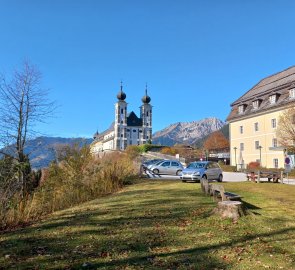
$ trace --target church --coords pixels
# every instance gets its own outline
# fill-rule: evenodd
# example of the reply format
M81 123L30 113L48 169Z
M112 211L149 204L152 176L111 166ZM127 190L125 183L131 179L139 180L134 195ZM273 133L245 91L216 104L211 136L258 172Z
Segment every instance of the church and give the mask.
M151 99L147 93L147 86L145 90L145 94L142 98L142 103L140 107L140 117L138 117L132 110L129 114L127 108L129 104L125 101L126 95L123 91L123 87L121 82L120 92L117 95L117 101L115 104L115 120L107 130L101 133L96 132L93 136L94 140L91 145L91 150L93 154L98 154L105 151L123 151L130 145L140 145L150 143L152 140L152 107L150 103Z

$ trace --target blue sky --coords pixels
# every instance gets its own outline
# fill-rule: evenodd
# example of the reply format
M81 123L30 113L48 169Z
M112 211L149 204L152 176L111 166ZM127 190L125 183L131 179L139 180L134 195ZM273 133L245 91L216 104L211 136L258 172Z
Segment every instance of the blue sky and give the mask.
M212 116L225 120L230 110L230 104L238 98L262 78L287 68L295 64L295 16L295 1L232 0L214 1L185 0L181 1L151 0L147 1L129 0L56 0L48 1L28 0L24 1L0 0L0 72L8 75L26 59L38 67L42 73L44 87L50 88L50 98L56 100L59 107L56 117L50 120L49 124L39 126L39 130L48 135L70 137L84 136L89 137L97 130L102 131L110 125L114 117L114 104L122 79L129 106L129 111L133 110L138 114L146 82L154 109L153 130L156 131L178 121L193 121Z

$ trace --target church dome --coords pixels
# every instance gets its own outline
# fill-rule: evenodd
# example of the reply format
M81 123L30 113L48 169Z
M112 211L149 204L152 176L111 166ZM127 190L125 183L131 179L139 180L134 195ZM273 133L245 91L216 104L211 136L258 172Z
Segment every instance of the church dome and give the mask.
M142 102L147 104L150 103L151 99L148 95L145 95L144 97L143 95Z
M151 99L148 95L147 92L147 85L146 87L145 94L142 98L142 102L146 104L150 103Z
M123 91L122 81L121 84L121 88L118 94L117 95L118 100L123 101L126 99L126 95Z

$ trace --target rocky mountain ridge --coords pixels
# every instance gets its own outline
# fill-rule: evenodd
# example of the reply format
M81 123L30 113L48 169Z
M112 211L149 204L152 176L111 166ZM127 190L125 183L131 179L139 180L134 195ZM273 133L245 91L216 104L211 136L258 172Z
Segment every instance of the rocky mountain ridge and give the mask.
M153 136L153 143L158 144L171 146L175 144L186 144L193 145L200 139L206 136L211 133L220 129L226 124L220 119L213 117L209 117L211 118L206 118L198 121L186 122L179 122L172 124L165 128L157 132Z

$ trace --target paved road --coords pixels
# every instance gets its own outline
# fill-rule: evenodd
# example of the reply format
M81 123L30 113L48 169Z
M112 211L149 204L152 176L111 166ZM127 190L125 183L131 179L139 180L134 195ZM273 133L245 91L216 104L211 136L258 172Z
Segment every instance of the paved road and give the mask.
M223 172L224 177L223 181L226 182L243 182L247 181L247 179L245 173L235 172ZM150 173L146 174L149 178L163 180L180 180L180 178L179 176L167 175L157 175ZM295 179L288 179L284 178L283 182L284 184L288 184L295 185ZM267 179L261 179L261 182L267 182Z

